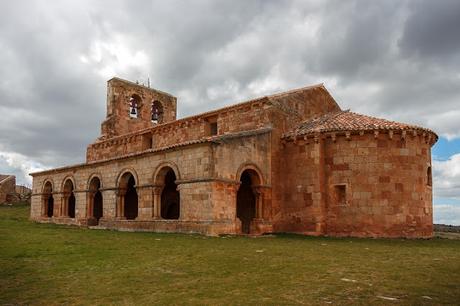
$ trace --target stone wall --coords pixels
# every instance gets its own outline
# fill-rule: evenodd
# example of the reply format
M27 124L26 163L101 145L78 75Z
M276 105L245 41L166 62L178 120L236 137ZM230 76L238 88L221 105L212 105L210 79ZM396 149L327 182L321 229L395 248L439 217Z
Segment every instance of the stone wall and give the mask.
M432 237L432 192L429 180L431 175L431 145L423 133L403 135L390 132L364 133L346 136L321 135L316 139L310 138L294 143L286 143L285 154L291 157L285 169L284 180L284 206L280 207L280 217L274 220L275 229L282 231L339 236L378 237Z
M327 176L326 186L328 194L327 233L336 236L347 235L351 236L400 237L431 237L433 232L432 225L432 195L431 182L427 181L431 173L431 146L420 133L415 136L411 134L404 137L400 134L381 133L377 135L373 134L356 135L347 140L345 137L338 137L335 142L330 138L326 140L325 160ZM345 192L345 197L342 202L337 195L340 188Z
M147 128L152 126L152 102L157 101L162 105L162 111L160 123L166 123L176 120L177 106L177 99L173 96L167 93L151 88L150 88L117 78L113 78L107 82L107 117L101 126L101 137L106 138L121 135ZM130 106L129 102L131 97L137 97L137 117L133 118L130 114Z
M161 149L187 142L196 141L215 136L235 133L262 128L270 126L284 131L299 122L328 112L340 109L334 100L322 86L303 89L287 94L264 97L203 114L173 121L165 121L164 124L154 125L148 120L142 120L128 117L126 105L120 102L115 105L122 105L122 109L116 108L115 113L123 113L126 117L109 115L114 126L110 126L105 122L101 139L88 146L87 153L87 162L91 162L144 151ZM131 87L122 87L124 94L116 94L126 100L132 90L127 90ZM214 122L217 126L217 133L212 135L211 126ZM127 123L139 121L143 124L124 127ZM109 132L113 128L117 132ZM281 118L273 121L274 117ZM273 116L276 112L279 116ZM124 135L121 131L125 131Z
M87 210L89 199L89 185L92 178L96 176L100 179L103 198L103 217L100 222L101 226L133 230L146 230L188 232L200 232L205 234L238 233L238 223L235 217L234 196L238 184L237 173L248 161L253 160L252 164L261 163L265 176L270 172L268 166L269 146L266 142L270 139L266 131L264 134L248 135L240 135L236 138L228 139L223 138L219 141L199 143L152 153L147 153L126 158L53 170L34 174L31 218L38 221L82 225L87 225L90 214ZM155 220L155 205L159 205L159 197L154 195L161 193L161 180L157 179L159 171L164 167L170 167L174 170L180 196L180 220ZM128 171L134 175L139 202L138 217L134 220L124 220L117 215L117 206L121 202L118 195L120 176ZM70 218L62 214L62 208L64 201L64 182L69 179L74 182L74 193L76 200L76 218ZM44 215L44 200L43 187L48 180L53 185L54 210L52 219ZM245 137L242 141L239 137Z

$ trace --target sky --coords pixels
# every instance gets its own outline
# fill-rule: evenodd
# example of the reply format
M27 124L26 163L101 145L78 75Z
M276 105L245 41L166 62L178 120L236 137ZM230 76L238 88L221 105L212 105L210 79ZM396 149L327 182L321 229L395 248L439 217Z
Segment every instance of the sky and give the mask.
M149 78L152 87L168 92L178 97L178 116L182 117L218 108L251 98L313 84L323 83L343 109L430 128L439 135L439 140L433 148L434 222L460 225L460 30L460 1L440 0L324 1L216 0L174 1L103 1L14 0L0 2L0 173L16 174L18 183L31 184L31 178L27 173L43 169L84 162L86 146L99 136L101 122L105 117L106 81L115 76L147 84Z

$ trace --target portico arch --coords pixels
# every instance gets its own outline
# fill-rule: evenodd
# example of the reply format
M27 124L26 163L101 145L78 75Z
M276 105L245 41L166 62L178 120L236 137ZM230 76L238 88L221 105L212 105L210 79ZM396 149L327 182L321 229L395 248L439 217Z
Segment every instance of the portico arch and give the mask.
M136 173L132 170L128 170L123 172L119 177L118 182L118 197L117 216L129 220L133 220L137 218L138 214L138 195L136 189L137 181L137 177Z
M67 216L71 218L75 218L76 205L76 201L74 191L74 187L75 185L73 180L70 176L64 180L63 189L62 187L63 193L63 203L64 207L63 212L65 212L65 216Z
M179 172L176 165L169 163L165 163L156 169L154 176L154 184L159 192L154 196L156 208L161 210L156 212L157 216L158 214L164 219L180 219L180 194L177 188L176 180L180 179L179 178Z
M42 216L47 217L52 217L54 214L54 199L52 194L53 190L53 186L51 181L47 180L45 182L43 186L42 193Z
M91 218L92 223L97 225L99 223L99 219L103 217L103 199L101 190L102 186L101 180L99 176L92 176L89 183L88 189L88 193L87 202L88 202L87 209L87 215L90 220Z

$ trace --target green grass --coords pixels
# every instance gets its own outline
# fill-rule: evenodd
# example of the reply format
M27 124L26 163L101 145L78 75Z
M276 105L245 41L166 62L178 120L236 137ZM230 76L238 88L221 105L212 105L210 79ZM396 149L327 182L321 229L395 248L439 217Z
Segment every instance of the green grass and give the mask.
M55 304L128 305L167 304L232 305L265 304L269 305L328 304L406 304L421 305L455 304L460 302L460 240L437 239L425 240L349 239L317 238L288 235L261 238L233 237L210 238L196 235L137 233L80 229L73 227L28 222L28 206L10 207L1 206L0 211L0 304L33 304L50 305ZM397 301L386 300L381 297L397 298Z

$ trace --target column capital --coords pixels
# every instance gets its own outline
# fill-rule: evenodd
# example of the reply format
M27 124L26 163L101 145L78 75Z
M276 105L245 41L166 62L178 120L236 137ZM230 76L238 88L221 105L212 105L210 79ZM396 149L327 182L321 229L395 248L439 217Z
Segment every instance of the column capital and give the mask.
M117 196L124 196L126 194L127 190L126 188L119 188L115 189L115 192Z

